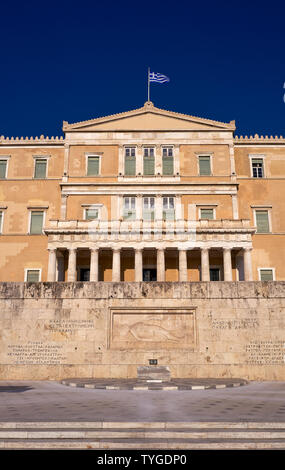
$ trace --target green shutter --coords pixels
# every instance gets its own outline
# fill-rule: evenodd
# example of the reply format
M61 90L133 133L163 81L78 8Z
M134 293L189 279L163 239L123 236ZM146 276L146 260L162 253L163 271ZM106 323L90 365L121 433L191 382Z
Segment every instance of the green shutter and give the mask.
M273 279L273 273L272 269L261 269L260 272L260 280L263 281L272 281Z
M210 158L209 156L200 156L199 159L199 167L200 175L202 176L207 175L211 175L211 171Z
M256 211L256 217L257 233L269 233L269 224L268 211Z
M36 212L36 211L31 213L31 220L30 233L33 234L42 234L43 222L43 212Z
M154 157L152 157L144 156L144 175L154 175L155 169L154 161Z
M173 157L174 156L163 156L162 162L163 164L163 175L173 175L174 170Z
M90 208L91 209L86 209L86 214L85 212L86 218L85 216L86 220L91 220L98 219L98 209L94 209Z
M2 212L0 212L0 233L2 233Z
M164 209L163 212L163 219L166 220L174 220L175 216L175 214L174 209Z
M154 210L152 209L144 209L143 214L143 220L150 221L154 221Z
M6 178L6 171L7 161L5 160L0 160L0 178Z
M212 220L214 218L213 215L213 209L200 209L200 218L203 219L208 219Z
M34 177L37 178L46 178L46 170L47 162L48 161L39 159L40 160L36 160L35 165L35 173Z
M28 270L27 273L27 282L39 282L39 270Z
M135 176L136 174L136 158L134 157L129 156L125 156L125 175L130 176Z
M91 176L98 175L99 173L99 156L92 156L88 157L88 163L87 176Z

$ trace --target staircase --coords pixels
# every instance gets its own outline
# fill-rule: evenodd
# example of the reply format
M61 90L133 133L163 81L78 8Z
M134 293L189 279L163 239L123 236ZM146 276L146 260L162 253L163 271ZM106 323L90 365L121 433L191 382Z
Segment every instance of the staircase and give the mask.
M159 449L192 450L201 449L205 450L220 449L238 450L243 449L285 449L285 423L223 422L0 422L0 449L12 450L19 449L115 449Z

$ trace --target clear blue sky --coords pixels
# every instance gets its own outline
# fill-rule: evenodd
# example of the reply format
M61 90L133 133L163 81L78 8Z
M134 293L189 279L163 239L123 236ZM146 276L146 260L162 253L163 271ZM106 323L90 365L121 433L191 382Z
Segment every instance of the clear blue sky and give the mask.
M62 135L62 121L75 122L141 107L147 99L147 68L167 75L171 80L169 84L151 84L151 100L160 108L226 122L236 119L237 135L254 134L285 135L285 105L283 97L285 93L285 30L284 26L285 6L280 2L212 1L194 2L145 0L141 2L127 1L56 1L5 2L1 4L0 54L1 74L0 135L11 136Z

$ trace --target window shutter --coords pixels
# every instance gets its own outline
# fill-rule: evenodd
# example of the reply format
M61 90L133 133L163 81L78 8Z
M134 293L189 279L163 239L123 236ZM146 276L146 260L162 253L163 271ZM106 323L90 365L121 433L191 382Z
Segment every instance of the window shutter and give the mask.
M273 273L272 269L261 269L260 272L260 280L263 281L272 281L273 279Z
M269 224L268 211L256 211L256 217L257 233L269 233Z
M200 174L201 176L206 175L211 175L210 157L208 156L200 156L199 159L199 168Z
M35 173L34 177L37 178L46 178L46 168L47 164L46 160L36 160L35 165Z
M200 209L200 218L203 219L208 219L213 220L214 216L213 218L213 209Z
M43 221L43 212L32 212L31 215L31 222L30 233L33 234L40 234L42 233Z
M174 220L174 213L175 215L174 209L164 209L163 214L163 219L166 220Z
M2 212L0 212L0 233L2 233Z
M154 175L154 158L152 155L151 157L145 156L144 159L144 175Z
M99 175L99 157L97 156L91 156L89 157L88 158L88 165L87 176Z
M154 210L150 209L145 209L143 212L143 220L150 221L154 221Z
M163 175L173 175L174 170L173 157L174 156L163 156L163 161L162 159L163 167Z
M0 178L6 178L6 171L7 161L5 160L0 160Z
M91 209L86 209L85 218L87 220L91 220L98 219L98 209L94 209L90 208Z
M39 270L28 270L27 273L27 282L39 282Z
M126 154L125 159L125 175L130 176L135 176L136 172L136 159L135 157L127 156Z

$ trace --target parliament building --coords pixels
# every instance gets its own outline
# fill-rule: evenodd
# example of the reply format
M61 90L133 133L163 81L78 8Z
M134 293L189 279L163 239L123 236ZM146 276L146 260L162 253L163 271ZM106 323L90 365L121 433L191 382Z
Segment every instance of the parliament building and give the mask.
M160 109L148 101L143 107L122 113L75 123L62 122L64 137L0 137L0 282L89 281L129 282L156 281L168 282L227 281L285 281L284 246L285 242L285 138L275 136L235 136L235 120L226 123Z

